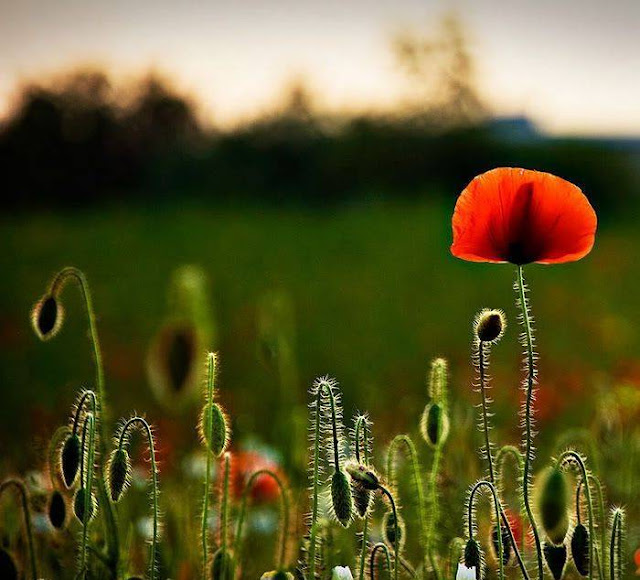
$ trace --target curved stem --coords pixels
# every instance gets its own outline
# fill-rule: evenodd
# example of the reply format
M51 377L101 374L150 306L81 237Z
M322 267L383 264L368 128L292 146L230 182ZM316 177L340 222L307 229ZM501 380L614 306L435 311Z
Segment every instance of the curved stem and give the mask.
M329 382L323 380L317 386L317 392L315 396L315 416L313 436L314 454L313 461L312 484L312 510L309 543L309 577L313 579L315 575L316 564L315 560L316 556L316 540L318 525L317 525L319 501L318 502L319 490L319 459L320 449L321 419L323 414L321 404L323 396L327 396L330 400L332 415L333 443L335 470L339 472L339 459L338 436L335 398L332 387Z
M54 489L58 487L58 483L55 475L56 469L55 469L58 464L58 458L60 451L60 444L70 435L71 431L68 426L60 426L54 433L49 443L48 454L48 466L49 476L51 484Z
M77 434L78 426L83 409L87 400L91 399L91 409L95 417L98 417L98 404L95 392L88 389L82 391L75 408L74 416L72 426L72 434Z
M561 468L568 462L573 462L578 465L581 473L582 479L585 483L583 486L587 500L588 522L589 535L590 539L589 546L589 580L593 579L594 544L595 540L594 520L592 500L590 488L588 484L588 472L581 456L576 452L571 450L567 450L560 455L555 464Z
M93 488L94 474L95 452L95 419L92 413L88 413L84 422L82 433L80 480L80 488L84 490L84 504L82 540L79 574L86 572L86 557L88 541L88 530L92 515L89 511L94 509L93 502ZM85 478L85 455L87 457L86 474Z
M420 539L423 546L422 558L423 562L423 569L426 574L427 568L427 554L431 559L431 564L437 577L439 577L438 567L432 554L428 554L424 546L427 534L426 531L426 519L424 511L424 494L422 484L420 467L417 452L414 444L411 438L405 434L401 434L394 437L390 444L387 457L387 476L392 485L396 483L394 471L396 447L403 445L407 451L412 471L412 475L417 496L416 501L418 505L419 525Z
M242 550L243 534L242 536L243 526L246 515L248 496L251 489L258 477L263 476L269 476L275 481L279 489L280 493L282 519L281 524L282 528L280 546L277 559L277 568L279 571L284 569L285 563L286 549L289 526L289 514L290 512L289 501L286 489L280 477L273 471L269 469L260 469L252 473L245 486L242 497L240 510L237 523L235 536L237 544L236 555L239 559Z
M88 323L90 338L95 365L96 381L96 387L98 396L96 417L97 419L99 454L98 470L99 476L97 481L101 504L104 510L110 573L113 579L117 577L119 562L119 539L116 519L113 507L109 500L105 482L104 473L103 458L107 457L106 437L108 420L108 410L106 402L103 361L90 289L84 273L76 267L65 267L53 279L50 286L50 293L55 297L62 291L67 279L74 278L79 284L83 297Z
M610 580L622 580L622 566L623 562L622 545L623 512L620 510L615 510L614 512L612 524L610 544L610 556L609 560L610 564Z
M398 580L399 574L400 559L399 540L398 516L395 501L390 491L382 485L378 488L388 499L391 505L394 521L394 579Z
M475 528L473 524L473 520L475 496L478 490L483 487L487 487L490 491L492 495L494 507L494 513L498 527L498 532L497 536L498 548L499 576L500 580L504 580L504 565L502 535L502 527L500 523L502 511L495 486L490 481L480 481L475 484L470 492L468 510L468 533L470 539L474 539ZM515 547L515 540L510 528L507 526L510 538Z
M533 533L535 544L539 579L542 580L544 572L541 543L536 522L531 508L529 494L531 464L534 456L533 441L532 408L536 377L534 343L533 331L526 292L522 266L517 266L516 275L516 287L518 294L518 301L521 311L524 333L522 342L526 352L526 372L525 385L526 397L524 413L525 431L524 439L526 448L523 475L523 497L525 508Z
M600 519L600 548L601 556L599 566L601 577L604 577L604 562L606 558L606 514L604 504L604 495L602 485L598 477L594 473L589 473L589 477L588 481L595 483L595 487L597 494L597 500Z
M201 530L202 552L203 556L202 563L202 579L206 579L207 573L208 549L208 520L210 485L210 475L212 459L212 451L209 444L205 445L206 453L206 467L203 496L203 504L201 524ZM213 433L213 400L216 364L216 355L213 353L209 353L208 358L207 387L205 406L208 405L209 414L207 438L210 443L212 441Z
M378 550L382 550L385 556L388 574L391 576L391 563L390 554L387 546L384 542L379 542L374 545L371 551L370 560L370 575L369 573L370 580L375 580L376 576L375 571L375 564L376 554Z
M369 466L369 438L368 427L366 417L361 415L357 417L354 434L355 451L356 461L365 465ZM360 559L359 574L359 580L364 580L367 553L368 535L369 515L365 513L362 535L362 543ZM362 442L363 458L360 453L361 442Z
M127 420L121 430L119 440L119 448L121 449L128 441L128 432L132 426L136 425L140 427L146 436L150 457L151 466L152 486L153 536L150 546L149 563L148 567L150 580L154 580L156 571L156 562L157 546L159 534L159 505L158 498L159 492L158 473L153 433L149 424L143 417L136 416Z
M31 514L28 493L25 485L21 480L15 479L8 479L0 484L0 495L10 487L15 487L19 494L21 499L21 505L25 527L25 533L27 537L27 542L32 575L33 580L37 580L38 576L38 572L35 553L33 534L31 523Z

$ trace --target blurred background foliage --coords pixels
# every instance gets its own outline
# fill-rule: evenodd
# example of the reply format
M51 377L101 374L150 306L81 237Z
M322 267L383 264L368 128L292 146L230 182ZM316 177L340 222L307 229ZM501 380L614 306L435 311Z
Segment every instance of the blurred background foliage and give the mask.
M49 344L38 343L29 326L29 310L57 269L70 264L85 270L94 291L114 416L143 409L156 426L165 470L195 444L195 404L167 405L146 372L159 331L176 316L166 298L177 268L188 265L199 281L198 303L181 322L199 326L185 352L217 349L221 355L220 396L232 418L235 444L256 438L280 449L293 473L303 473L306 388L316 375L330 373L343 384L346 417L358 409L371 411L380 451L393 432L414 432L426 400L425 374L432 356L445 356L451 361L454 445L445 468L456 499L479 470L468 462L474 431L470 333L472 317L482 306L505 308L510 324L505 341L493 353L497 440L517 444L520 360L511 267L464 264L449 256L450 217L457 195L473 176L494 166L515 165L553 172L582 186L599 213L600 229L593 255L574 265L529 268L534 313L538 319L541 387L538 402L541 454L548 457L563 430L586 427L601 437L603 462L625 454L612 479L604 475L614 501L637 501L638 423L640 416L640 305L634 291L640 278L637 217L640 180L640 140L550 137L524 118L497 119L475 90L474 69L459 22L449 19L436 39L401 34L391 47L415 87L415 99L386 114L327 113L315 107L313 94L301 80L291 84L278 107L232 128L220 128L201 118L196 101L155 73L122 87L101 70L76 70L25 85L0 129L0 160L5 207L1 217L0 352L2 471L21 471L35 464L55 426L63 421L77 388L93 384L92 366L80 301L71 289L64 294L68 316L61 336Z

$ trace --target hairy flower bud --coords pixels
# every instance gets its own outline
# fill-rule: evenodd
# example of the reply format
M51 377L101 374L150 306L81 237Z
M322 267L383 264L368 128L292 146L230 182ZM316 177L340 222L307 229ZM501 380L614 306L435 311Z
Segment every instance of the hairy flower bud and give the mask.
M289 572L283 571L269 571L271 572L266 572L261 576L260 580L296 580L293 574Z
M214 403L207 403L202 410L199 426L201 440L206 447L213 453L215 457L219 457L223 454L227 447L229 442L229 434L227 424L228 422L224 412L218 404Z
M46 295L39 300L33 308L31 317L32 325L36 334L41 340L45 341L54 337L60 329L64 318L64 311L62 306L54 295Z
M341 470L336 470L333 475L331 482L331 494L333 513L340 524L347 528L351 520L353 509L353 501L350 482L348 477L345 472Z
M378 477L374 470L365 465L354 462L348 462L345 467L346 470L354 482L356 482L367 490L374 491L380 488L380 482Z
M502 337L506 326L506 319L504 314L501 310L491 309L482 309L474 321L474 332L478 340L482 342L495 343L499 341Z
M129 484L131 472L131 462L127 450L123 447L118 447L112 452L109 464L108 478L107 483L111 500L115 503L120 500L124 491Z
M480 580L483 561L481 549L479 543L474 539L469 539L465 545L464 554L464 566L467 568L474 568L476 572L476 578Z
M80 468L81 452L81 445L79 437L75 434L71 434L65 441L61 451L60 462L60 466L64 482L67 488L71 488L75 481Z
M54 490L49 498L48 509L48 520L55 529L59 529L63 528L66 521L67 509L66 501L63 496L58 490Z
M569 489L565 474L559 467L553 466L543 476L538 496L538 508L542 525L551 543L558 545L563 543L569 529Z
M389 510L384 515L382 525L383 536L386 543L395 548L396 544L396 538L395 519L393 510ZM398 515L398 524L397 528L398 538L398 552L402 551L404 544L406 535L405 530L406 532L404 521L401 516Z
M582 523L578 523L573 532L571 540L571 554L577 571L583 576L587 576L589 571L590 541L588 530Z
M211 580L232 580L235 576L235 559L229 550L224 551L220 548L213 555L211 567Z
M88 508L88 512L85 513L85 498L87 493L87 489L83 487L79 487L74 497L73 507L76 518L84 525L94 517L96 510L96 500L92 493L89 499Z
M562 578L567 558L567 551L564 545L555 546L550 544L544 544L543 551L545 560L553 576L554 580L559 580Z
M423 438L427 444L434 448L444 443L448 435L449 429L449 421L448 416L441 404L434 402L428 404L425 408L421 419L420 426L421 433Z

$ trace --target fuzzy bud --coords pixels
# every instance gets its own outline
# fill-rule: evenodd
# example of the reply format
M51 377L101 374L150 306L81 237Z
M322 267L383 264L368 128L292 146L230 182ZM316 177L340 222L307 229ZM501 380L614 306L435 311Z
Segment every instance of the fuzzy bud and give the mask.
M446 440L449 430L449 421L448 416L442 405L436 402L428 404L425 408L420 423L420 430L423 438L427 444L433 448L443 444Z
M467 568L474 568L476 572L476 578L479 580L481 576L482 564L483 561L481 549L479 543L474 539L469 539L465 545L464 554L464 566Z
M33 308L31 317L32 325L36 334L41 340L45 341L54 337L61 328L64 316L64 311L62 306L54 295L46 295L39 300Z
M588 530L583 524L579 523L576 526L573 532L571 540L571 554L576 568L580 575L587 576L589 571L590 541Z
M5 548L0 547L0 578L8 580L18 580L18 570L13 558L9 552L4 549Z
M200 435L203 444L213 453L215 457L219 457L223 454L227 447L229 442L229 436L227 424L227 419L221 407L216 403L208 403L203 407L199 425ZM211 440L208 439L211 433Z
M384 514L382 525L383 536L386 543L395 548L396 535L394 511L392 509ZM398 524L397 528L398 538L398 552L402 551L406 537L404 520L398 514Z
M343 526L347 528L351 520L353 509L353 501L350 482L348 477L344 471L339 470L334 472L331 482L331 495L333 511L337 520Z
M96 500L92 493L89 499L88 511L85 515L85 499L87 491L85 487L79 487L74 497L73 507L75 516L82 524L86 524L94 517L96 510Z
M75 481L80 468L81 452L81 445L79 437L75 434L71 434L65 441L61 451L60 462L60 466L64 483L67 488L71 488Z
M66 521L67 509L66 501L63 496L58 490L54 490L49 498L48 509L48 520L55 529L60 529L64 527Z
M380 482L378 477L374 470L365 465L353 462L349 462L345 467L347 472L355 483L359 484L367 490L372 491L376 491L380 486Z
M544 557L548 567L552 574L554 580L559 580L562 578L567 558L567 551L564 545L555 546L550 544L545 544L543 548Z
M118 447L112 452L109 464L108 478L107 483L111 500L115 503L120 500L124 491L129 484L131 472L131 463L128 453L124 447Z
M224 551L220 548L213 555L211 567L211 580L232 580L235 576L235 561L233 555L228 550Z
M551 543L558 545L563 543L569 529L569 487L564 472L555 465L544 474L538 496L538 508L542 525Z
M474 321L474 331L475 335L479 341L487 343L496 343L502 338L506 325L506 319L504 314L501 310L491 309L482 309Z
M261 576L260 580L295 580L295 579L292 573L284 571L271 571L265 573Z

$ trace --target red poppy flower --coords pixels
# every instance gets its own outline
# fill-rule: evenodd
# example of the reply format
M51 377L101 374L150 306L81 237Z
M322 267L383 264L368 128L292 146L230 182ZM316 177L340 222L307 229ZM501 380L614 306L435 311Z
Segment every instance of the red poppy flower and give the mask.
M533 262L547 264L576 261L588 254L593 247L597 222L596 214L586 197L578 187L567 181L548 173L516 168L498 168L475 177L458 198L452 219L453 235L452 254L462 259L478 262L510 263L521 265Z
M273 461L259 453L254 451L240 451L233 454L231 465L231 486L233 494L237 499L241 498L246 484L253 473L261 469L268 469L283 477L279 466ZM257 477L254 482L250 491L250 496L254 503L268 503L273 501L279 496L279 489L275 481L268 475L264 474Z

